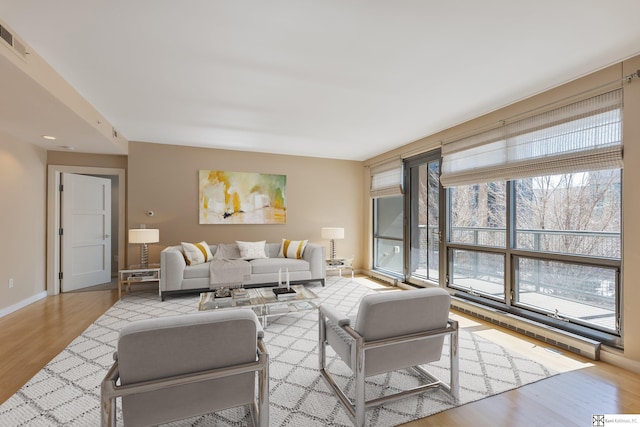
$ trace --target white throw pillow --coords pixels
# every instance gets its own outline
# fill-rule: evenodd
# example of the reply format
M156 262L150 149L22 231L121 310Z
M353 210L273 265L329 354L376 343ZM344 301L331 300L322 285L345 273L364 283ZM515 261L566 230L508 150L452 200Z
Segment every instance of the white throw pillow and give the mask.
M282 239L282 243L278 257L291 258L302 259L303 254L307 244L309 240L302 240L296 241L294 240Z
M267 258L265 250L266 241L264 239L263 241L253 242L235 241L239 248L241 259L254 259Z
M205 241L202 241L198 243L193 243L181 242L182 247L185 258L188 265L197 265L206 262L210 261L213 257L211 253L210 249L208 245Z

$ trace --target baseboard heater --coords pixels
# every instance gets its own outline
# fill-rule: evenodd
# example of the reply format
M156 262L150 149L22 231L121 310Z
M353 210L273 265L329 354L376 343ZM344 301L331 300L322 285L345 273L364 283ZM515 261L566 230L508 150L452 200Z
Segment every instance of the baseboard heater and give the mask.
M552 345L557 347L593 360L600 360L600 355L601 343L597 341L549 326L525 319L506 312L483 306L479 304L453 297L451 305L454 309L482 320L487 321L505 328Z
M374 280L376 280L380 282L382 282L391 286L398 286L399 281L395 278L383 274L379 274L373 271L369 271L369 277Z

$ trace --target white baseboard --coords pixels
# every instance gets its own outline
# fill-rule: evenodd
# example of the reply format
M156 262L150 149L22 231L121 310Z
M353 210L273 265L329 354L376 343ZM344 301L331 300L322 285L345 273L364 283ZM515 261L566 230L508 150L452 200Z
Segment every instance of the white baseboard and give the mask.
M17 303L13 305L0 310L0 318L1 318L29 305L47 296L47 292L44 291L39 293Z
M602 361L622 368L635 373L640 373L640 361L634 360L624 356L624 354L622 351L603 346L603 347L600 353L600 360Z

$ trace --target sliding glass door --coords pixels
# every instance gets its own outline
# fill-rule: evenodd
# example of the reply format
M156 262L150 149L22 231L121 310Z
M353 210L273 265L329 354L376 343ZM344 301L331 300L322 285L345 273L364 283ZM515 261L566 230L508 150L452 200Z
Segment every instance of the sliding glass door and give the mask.
M406 199L406 209L409 214L409 224L406 241L408 246L408 252L406 274L409 281L416 283L427 281L438 283L440 272L441 235L440 230L440 187L439 183L440 167L440 152L438 151L406 161L405 166L408 172L406 176L405 187L409 195Z

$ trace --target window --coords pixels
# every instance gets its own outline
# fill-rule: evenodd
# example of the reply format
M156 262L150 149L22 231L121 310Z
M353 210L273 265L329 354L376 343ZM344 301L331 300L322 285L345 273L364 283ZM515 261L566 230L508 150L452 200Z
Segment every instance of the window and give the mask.
M515 181L516 197L516 247L537 252L558 253L617 259L621 258L620 226L621 222L621 170L604 170L588 172L565 174L524 179Z
M563 328L583 327L610 335L613 343L620 334L619 308L621 256L621 186L622 164L621 115L621 90L617 90L453 142L443 149L443 169L441 180L448 188L447 285L478 301L502 305L505 310L514 311Z
M605 170L539 177L515 181L516 202L515 229L515 246L522 251L522 255L515 257L514 298L513 304L606 331L617 331L617 316L618 274L621 257L621 170ZM543 259L534 256L539 253L554 254L565 257L566 261L551 260L553 254Z
M398 277L403 275L403 260L404 256L403 245L403 205L404 201L402 196L394 196L374 199L374 269L389 273L394 276Z
M506 244L506 186L504 182L492 182L488 183L455 187L450 190L450 220L451 224L450 241L480 246L500 247L504 248Z
M506 248L507 215L506 208L506 184L501 181L480 184L459 186L449 189L449 247L453 249L449 250L449 286L476 294L482 294L501 301L505 301L505 253L486 253L481 248Z
M386 189L378 193L390 197L374 198L374 269L421 284L426 280L448 287L461 297L614 345L621 345L621 324L620 313L622 242L621 218L622 208L622 93L620 89L522 119L443 145L441 155L436 151L405 160L404 183L398 186L398 168L384 165L377 169Z

